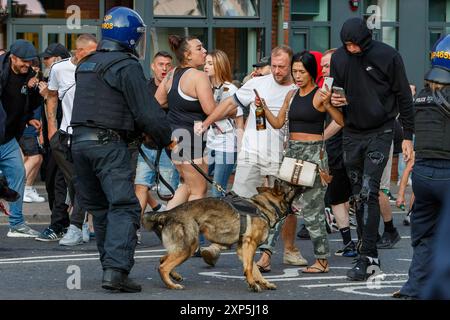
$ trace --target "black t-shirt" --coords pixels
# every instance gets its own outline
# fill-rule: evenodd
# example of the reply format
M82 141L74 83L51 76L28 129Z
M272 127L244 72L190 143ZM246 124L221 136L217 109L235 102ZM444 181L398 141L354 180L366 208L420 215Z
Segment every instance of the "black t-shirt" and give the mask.
M152 79L148 80L147 85L149 91L152 96L155 96L156 92L158 88L158 87L155 82L155 80L154 78L150 78Z
M1 100L5 111L7 115L5 135L5 143L15 137L19 139L25 127L25 122L28 110L26 110L27 98L27 90L29 90L26 83L27 78L27 74L16 74L11 71L7 84L3 89Z

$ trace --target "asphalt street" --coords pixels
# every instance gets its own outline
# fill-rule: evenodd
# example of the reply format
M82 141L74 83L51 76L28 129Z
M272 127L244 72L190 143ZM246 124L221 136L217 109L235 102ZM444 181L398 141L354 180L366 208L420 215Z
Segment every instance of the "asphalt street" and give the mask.
M390 294L398 289L406 280L412 252L410 244L410 228L401 224L405 213L396 211L394 215L394 223L403 238L394 248L380 251L381 264L383 275L367 282L351 282L346 279L346 271L352 267L352 258L339 257L332 255L330 259L330 272L325 274L302 274L300 268L282 263L282 244L280 239L277 247L277 251L273 256L272 271L264 276L278 286L277 290L254 293L249 291L243 277L242 266L233 249L223 252L215 268L209 267L200 258L192 257L177 269L183 276L185 289L177 291L168 289L163 285L157 270L159 259L165 251L158 239L153 233L143 231L143 244L137 247L134 267L130 276L144 287L141 293L133 294L110 293L100 287L102 272L98 257L95 241L75 247L61 247L57 242L45 243L29 239L7 238L8 225L0 225L0 275L1 281L0 300L17 299L54 299L113 300L117 299L176 300L312 300L391 300ZM297 239L296 243L304 256L311 264L314 260L311 241ZM342 246L340 233L333 233L329 237L332 254ZM37 230L41 231L48 225L44 224L33 224ZM356 238L356 232L352 229L352 237Z

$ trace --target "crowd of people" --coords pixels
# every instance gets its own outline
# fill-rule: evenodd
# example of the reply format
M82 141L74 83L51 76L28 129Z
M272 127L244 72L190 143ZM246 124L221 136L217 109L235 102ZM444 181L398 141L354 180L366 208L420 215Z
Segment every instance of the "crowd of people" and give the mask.
M89 34L79 35L73 54L60 44L51 44L39 55L30 41L18 40L0 57L1 77L1 103L6 114L0 150L0 167L12 188L22 196L19 200L11 203L8 237L32 237L39 241L56 241L65 246L81 245L92 237L96 238L103 270L103 288L137 293L142 287L127 277L134 263L134 250L140 239L140 225L144 211L166 211L186 202L207 197L209 184L204 176L208 175L221 186L244 198L252 197L260 185L271 186L277 177L284 156L316 163L333 177L330 181L317 174L313 184L294 200L291 211L303 216L307 232L313 244L315 262L309 263L295 244L298 216L290 215L271 229L267 242L261 246L257 266L261 272L271 272L271 258L280 235L284 243L283 264L305 266L303 273L326 273L330 271L327 223L330 207L344 245L333 254L344 257L357 257L356 263L346 274L351 281L366 281L374 267L382 268L377 249L392 248L401 239L393 223L389 199L390 177L396 125L401 133L401 151L406 167L401 178L398 206L405 205L405 191L409 176L413 171L413 184L426 174L426 167L437 167L446 174L443 184L448 184L449 148L434 152L421 151L432 140L416 137L420 147L414 158L413 146L414 120L413 97L400 54L394 48L374 40L363 19L355 18L345 21L341 33L342 47L321 53L306 51L295 53L286 45L275 47L270 56L262 58L242 83L233 79L230 62L225 52L218 49L208 52L197 37L169 36L169 44L177 63L169 52L162 51L155 53L150 67L153 77L148 81L138 60L142 53L139 45L145 37L142 19L131 9L119 7L111 10L105 18L114 25L115 21L128 16L130 26L117 26L124 36L117 37L117 30L103 29L101 42ZM417 184L410 217L412 227L414 255L407 284L393 296L418 299L429 273L426 268L431 259L431 239L434 235L436 219L425 226L422 218L433 204L423 199L426 186ZM42 232L37 232L24 222L21 202L44 202L32 184L40 172L44 173L52 223ZM206 244L200 234L200 245L196 253L213 266L223 249L219 244ZM428 86L426 93L445 90L448 78L431 74L428 82L440 84ZM358 243L352 242L350 218L352 208L356 213ZM264 107L266 130L258 130L255 110ZM211 186L211 197L223 197L223 191ZM154 186L162 197L167 203L159 201L151 191ZM380 215L384 223L384 233L379 235ZM333 77L333 86L326 86L326 77ZM130 138L131 132L138 132L139 140ZM334 91L333 87L341 87L345 93ZM437 216L441 205L432 213ZM448 119L442 121L448 130Z

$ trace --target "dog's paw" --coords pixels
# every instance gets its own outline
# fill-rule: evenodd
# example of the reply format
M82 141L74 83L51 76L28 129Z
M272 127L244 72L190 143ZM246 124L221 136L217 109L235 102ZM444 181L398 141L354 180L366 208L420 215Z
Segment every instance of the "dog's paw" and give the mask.
M170 277L175 281L179 282L183 281L183 277L178 273L174 271L173 270L170 274Z
M268 290L276 290L277 288L277 286L275 284L268 282L266 283L265 284L265 288Z
M184 288L184 286L179 284L175 284L171 286L170 289L181 290L185 289Z
M261 286L256 283L252 283L254 284L249 284L249 287L250 291L255 292L260 292L262 291Z

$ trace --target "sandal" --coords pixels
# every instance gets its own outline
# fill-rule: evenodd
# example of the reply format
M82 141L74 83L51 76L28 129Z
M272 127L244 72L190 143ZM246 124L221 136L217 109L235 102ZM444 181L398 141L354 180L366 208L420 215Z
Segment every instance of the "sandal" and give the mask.
M261 273L266 273L271 272L271 266L270 261L268 264L263 266L264 265L259 265L257 262L256 265ZM268 255L270 260L271 260L271 255L272 255L270 251L266 250L261 250L263 254L267 254Z
M329 267L328 260L326 259L317 259L315 264L306 268L303 271L302 269L302 273L328 273L329 271Z

